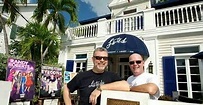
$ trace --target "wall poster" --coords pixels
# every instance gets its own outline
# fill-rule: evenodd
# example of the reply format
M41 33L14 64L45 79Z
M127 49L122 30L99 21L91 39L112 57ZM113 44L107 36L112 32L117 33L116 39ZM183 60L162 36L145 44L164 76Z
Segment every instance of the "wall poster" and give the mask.
M11 102L25 100L32 100L34 96L35 92L34 84L35 84L34 78L35 76L35 63L31 61L21 60L20 59L8 58L7 66L7 70L6 81L10 81L12 83L11 87L12 87L11 95L10 96L10 100Z
M47 98L60 97L61 95L62 79L62 68L47 66L42 66L41 75L41 79L40 94L40 98Z
M77 75L77 73L76 72L64 71L64 83L67 83Z

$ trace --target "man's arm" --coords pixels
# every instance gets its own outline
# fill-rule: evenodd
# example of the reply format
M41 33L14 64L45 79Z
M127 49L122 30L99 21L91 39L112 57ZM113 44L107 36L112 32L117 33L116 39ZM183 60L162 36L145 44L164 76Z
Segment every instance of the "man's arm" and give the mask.
M128 81L123 80L122 81L118 81L114 82L101 85L100 84L100 88L98 91L97 87L91 94L89 98L89 103L92 103L92 105L96 105L98 96L100 95L102 90L114 90L125 91L129 91L130 89L130 87L128 83L126 82Z
M147 83L145 84L144 84L136 86L132 86L130 89L131 91L140 92L149 93L151 95L157 94L156 93L159 89L157 85L153 83Z
M130 87L127 81L123 80L122 81L118 81L106 84L100 85L100 89L103 90L114 90L125 91L129 91L130 89Z
M71 100L71 96L68 88L66 82L63 87L63 97L65 104L66 105L72 105Z

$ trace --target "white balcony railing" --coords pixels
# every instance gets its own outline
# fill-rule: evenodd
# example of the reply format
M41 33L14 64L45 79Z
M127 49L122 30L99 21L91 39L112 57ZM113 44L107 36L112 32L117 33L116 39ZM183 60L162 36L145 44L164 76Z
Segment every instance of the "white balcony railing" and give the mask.
M150 29L152 29L160 27L166 27L172 25L182 24L203 21L203 1L194 3L178 6L176 6L168 8L156 10L152 8L153 9L148 9L133 15L125 16L113 19L108 20L104 19L101 19L94 23L83 25L77 27L71 28L68 29L69 35L75 39L83 38L96 37L101 35L105 35L118 33L134 31L142 31Z
M91 23L93 24L84 25L73 28L69 30L69 31L73 38L74 37L76 39L80 38L95 37L97 35L98 25L97 23Z
M143 13L138 13L138 14L130 16L117 18L115 19L107 20L107 24L108 34L117 33L132 31L134 31L143 29Z
M158 10L155 11L156 25L157 27L164 26L172 25L176 24L187 23L192 22L201 21L203 17L203 3L194 3L194 4L178 6L179 7L174 7Z

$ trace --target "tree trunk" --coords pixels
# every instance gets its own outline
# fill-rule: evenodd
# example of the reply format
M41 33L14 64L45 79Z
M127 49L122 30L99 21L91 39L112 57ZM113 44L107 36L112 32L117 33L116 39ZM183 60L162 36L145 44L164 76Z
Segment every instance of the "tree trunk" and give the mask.
M1 23L4 35L4 39L5 47L6 55L9 55L9 49L8 46L9 48L8 43L8 37L5 26L2 16L1 12L0 14L0 23Z
M44 60L43 53L43 43L45 42L41 42L40 54L41 58L41 68L43 64L43 58Z

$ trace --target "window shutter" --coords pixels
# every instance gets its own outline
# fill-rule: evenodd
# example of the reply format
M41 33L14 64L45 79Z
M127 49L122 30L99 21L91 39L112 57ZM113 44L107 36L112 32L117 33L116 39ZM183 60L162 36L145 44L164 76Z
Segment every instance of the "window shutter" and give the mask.
M175 91L177 91L176 80L175 64L175 57L173 56L167 56L162 58L163 64L163 69L164 85L164 91L165 95L167 95L172 96L172 92Z
M16 38L17 30L17 26L18 25L14 24L13 23L10 35L10 39L15 39Z
M66 65L66 71L74 72L73 71L74 61L72 60L67 60Z

